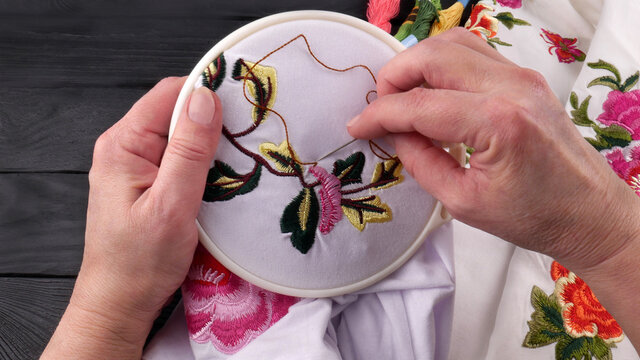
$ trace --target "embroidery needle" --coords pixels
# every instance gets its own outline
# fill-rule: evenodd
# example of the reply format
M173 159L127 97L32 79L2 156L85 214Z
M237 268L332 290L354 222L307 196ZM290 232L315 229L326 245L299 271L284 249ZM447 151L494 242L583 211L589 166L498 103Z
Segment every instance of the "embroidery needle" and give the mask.
M325 159L330 156L348 146L358 140L359 139L352 139L352 140L341 146L340 146L334 150L331 151L316 161L317 162L321 161L321 160Z

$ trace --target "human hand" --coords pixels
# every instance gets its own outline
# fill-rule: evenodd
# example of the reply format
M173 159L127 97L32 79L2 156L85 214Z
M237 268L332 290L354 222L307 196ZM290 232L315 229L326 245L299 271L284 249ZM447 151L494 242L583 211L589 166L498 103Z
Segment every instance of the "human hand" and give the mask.
M349 132L356 138L372 138L388 135L405 167L425 189L441 201L454 217L468 224L494 234L517 245L550 255L577 273L585 272L619 253L630 246L631 241L640 237L640 226L636 215L640 212L640 200L610 169L605 160L581 136L540 74L531 70L518 67L478 38L463 29L457 29L426 40L398 55L381 70L378 77L378 98L349 124ZM476 149L470 159L470 168L464 168L430 139L442 142L461 142Z
M47 349L64 341L64 346L69 347L69 334L81 323L83 343L82 349L91 348L94 357L96 347L87 346L87 335L93 335L103 346L111 344L122 353L118 355L110 350L98 351L99 356L110 358L139 357L146 337L153 321L162 307L181 284L187 274L198 240L197 230L195 221L203 194L208 170L216 148L221 130L221 106L218 97L204 87L194 91L178 122L171 140L166 144L172 110L185 78L167 78L162 81L137 102L123 118L101 136L96 143L92 166L89 176L90 188L84 258L69 307ZM62 328L66 335L58 335Z

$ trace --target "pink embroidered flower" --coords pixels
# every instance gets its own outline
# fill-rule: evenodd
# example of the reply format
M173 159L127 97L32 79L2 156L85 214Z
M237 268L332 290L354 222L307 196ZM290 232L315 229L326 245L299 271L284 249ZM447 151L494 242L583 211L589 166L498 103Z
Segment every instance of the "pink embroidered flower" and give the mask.
M640 196L640 146L637 146L631 150L631 159L627 160L621 148L615 148L611 151L605 154L605 157L614 171L615 171L618 176L627 182L636 193Z
M210 255L204 247L198 245L189 273L182 287L185 312L189 334L192 340L199 343L210 343L218 350L226 354L232 354L237 352L287 314L289 307L299 300L296 298L269 292L251 284L234 275Z
M488 5L481 2L473 6L470 16L465 25L465 28L479 37L486 39L496 36L498 29L498 19L492 16L494 9Z
M321 218L319 227L321 234L328 234L333 228L337 222L341 220L343 213L341 207L341 202L342 196L340 192L341 187L340 180L335 176L323 168L318 166L312 166L309 171L321 182L320 196L321 198Z
M598 116L597 120L605 125L610 125L615 124L624 128L630 133L633 140L640 140L640 90L636 90L625 92L615 90L608 93L607 99L603 104L603 108L604 112Z
M578 49L575 45L577 41L577 38L565 38L555 33L542 29L542 33L540 35L546 43L551 45L548 51L551 55L554 49L559 61L563 63L571 63L575 61L584 61L586 56L585 53Z
M498 3L503 6L511 8L520 8L522 5L522 0L497 0Z
M567 333L574 338L585 336L590 337L598 336L608 343L620 342L623 338L623 333L621 328L617 322L606 310L599 302L591 290L584 281L558 263L554 261L551 268L551 277L556 281L555 294L562 309L562 315L564 327Z

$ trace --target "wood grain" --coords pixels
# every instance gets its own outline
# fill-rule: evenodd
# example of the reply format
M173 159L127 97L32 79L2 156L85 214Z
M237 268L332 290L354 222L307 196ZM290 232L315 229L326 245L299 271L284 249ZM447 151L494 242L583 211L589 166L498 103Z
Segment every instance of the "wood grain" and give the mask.
M0 359L36 359L40 355L54 330L67 305L75 280L71 279L40 278L12 278L0 277Z
M36 274L57 275L75 275L78 271L82 256L88 188L87 176L83 174L26 174L0 174L0 257L0 274Z

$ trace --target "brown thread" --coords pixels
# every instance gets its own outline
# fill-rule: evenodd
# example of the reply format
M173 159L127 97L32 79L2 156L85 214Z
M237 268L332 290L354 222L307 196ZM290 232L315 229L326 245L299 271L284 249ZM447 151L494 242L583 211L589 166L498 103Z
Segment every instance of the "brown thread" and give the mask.
M256 77L252 70L263 61L275 53L281 50L298 39L302 38L306 45L308 51L315 61L328 70L339 72L346 72L356 68L363 68L369 73L375 85L377 82L376 78L370 68L363 64L359 64L343 69L338 69L327 65L319 59L317 57L312 50L308 41L308 40L304 34L300 34L267 54L255 63L247 71L252 77ZM256 107L266 112L269 111L277 116L281 121L283 125L285 133L285 137L290 154L294 154L294 151L291 145L287 123L282 115L275 110L266 106L260 105L252 101L246 94L246 83L249 77L245 76L243 79L243 94L246 100L255 107ZM370 139L369 144L373 154L378 157L384 160L392 159L392 157L378 145ZM296 159L292 156L293 161L301 165L317 165L317 162L303 162ZM387 158L383 158L376 153L373 148L373 144L387 156ZM377 91L372 90L367 93L365 98L368 105L370 104L369 95Z
M396 157L391 155L387 152L379 145L372 140L369 140L369 146L373 154L377 157L383 160L392 160L396 159ZM377 154L375 148L374 150L374 146L383 153L386 157L381 156Z

